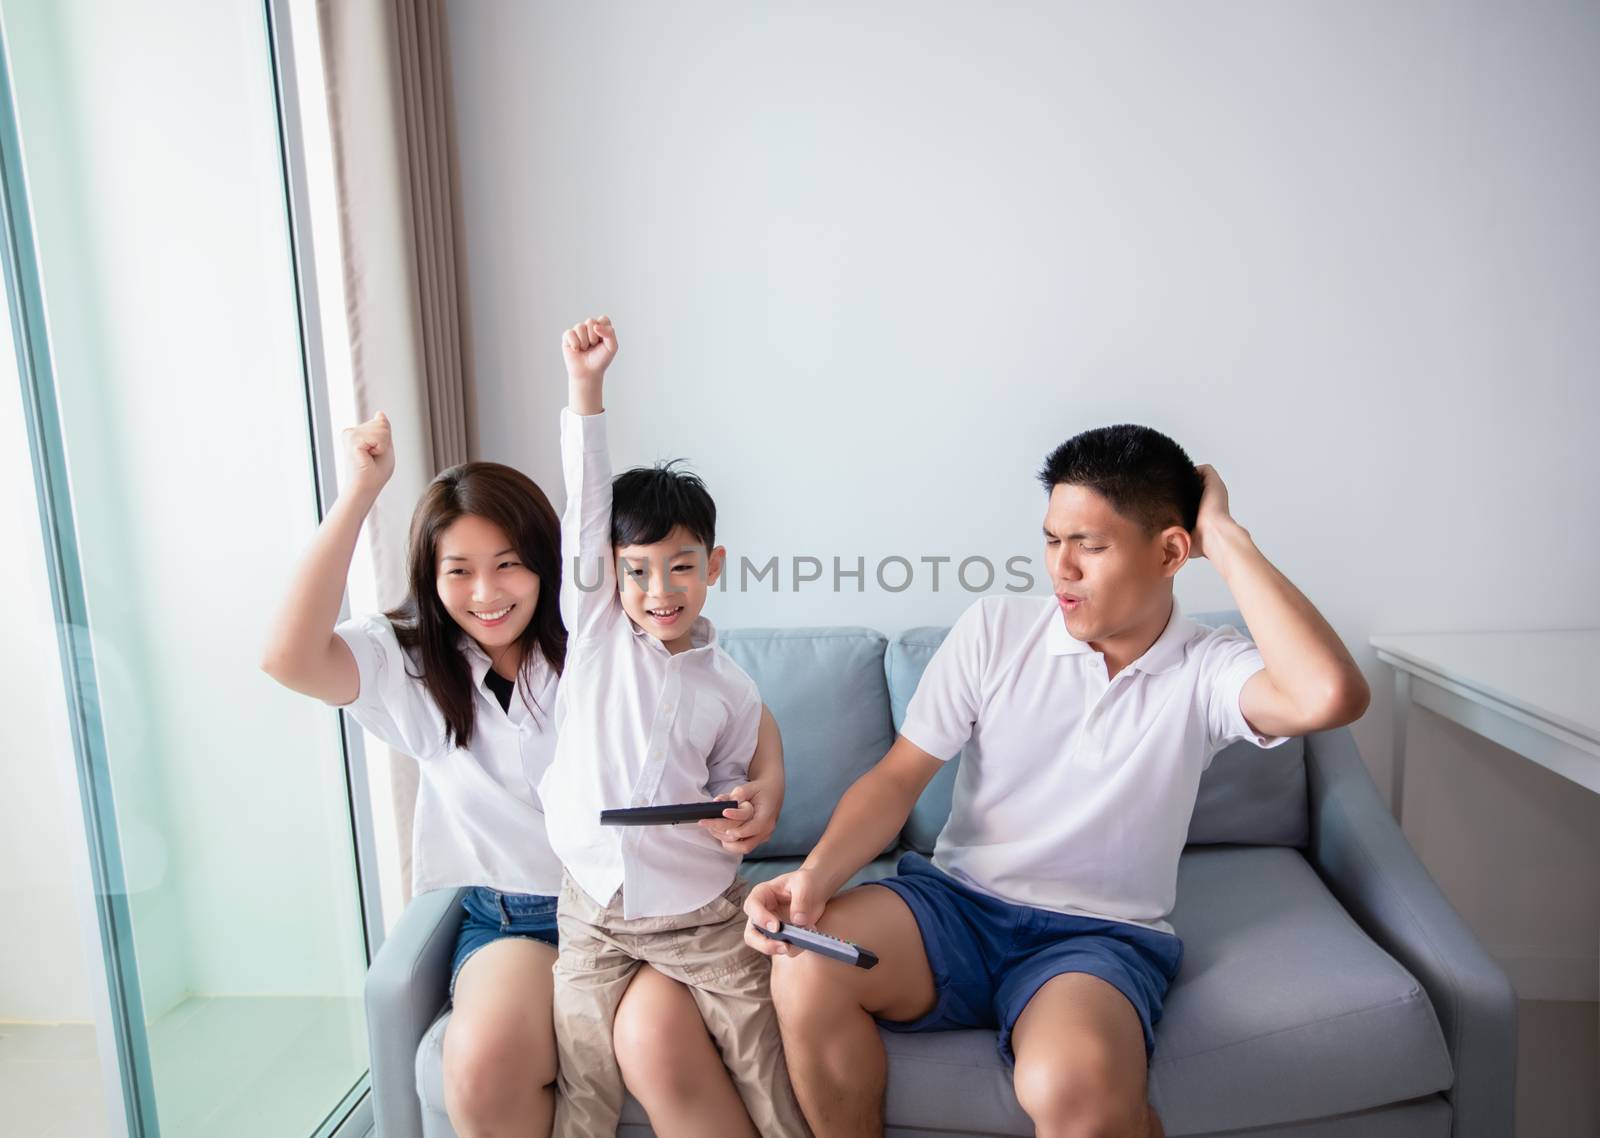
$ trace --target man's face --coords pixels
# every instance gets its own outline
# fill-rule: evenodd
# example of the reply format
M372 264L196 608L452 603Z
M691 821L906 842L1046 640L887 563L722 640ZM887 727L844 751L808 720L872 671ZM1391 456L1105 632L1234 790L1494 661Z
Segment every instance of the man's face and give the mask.
M1189 534L1178 525L1148 535L1140 524L1119 514L1104 496L1082 485L1057 484L1051 491L1044 524L1046 566L1070 635L1083 642L1099 642L1112 639L1149 619L1171 594L1166 584L1188 558Z
M688 633L704 606L708 589L719 579L726 551L719 546L710 552L681 526L674 528L661 542L616 547L620 596L625 613L644 631L662 641L673 652L689 646Z

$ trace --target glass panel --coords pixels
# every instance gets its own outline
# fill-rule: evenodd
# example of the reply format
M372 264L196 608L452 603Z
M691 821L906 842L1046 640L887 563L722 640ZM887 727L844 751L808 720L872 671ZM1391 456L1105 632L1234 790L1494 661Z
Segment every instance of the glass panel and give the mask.
M99 1056L108 1034L97 1029L97 978L90 969L98 959L96 924L84 898L90 884L72 764L72 746L36 497L8 307L0 302L0 547L11 552L0 558L0 594L13 600L4 651L0 653L0 690L5 692L4 746L0 750L0 909L7 929L26 930L26 935L0 936L0 1133L12 1138L41 1138L49 1132L103 1138L110 1133ZM110 1109L122 1113L117 1080L112 1080Z
M159 5L121 5L85 0L0 0L60 416L59 456L70 487L53 487L53 509L72 531L87 622L76 634L93 666L78 690L104 737L101 818L112 880L125 883L125 904L113 905L106 960L127 987L121 1005L135 1013L124 1062L147 1066L160 1135L310 1135L363 1077L368 1066L360 993L367 958L338 716L274 686L257 669L265 622L317 520L270 54L262 5L241 0L167 0Z

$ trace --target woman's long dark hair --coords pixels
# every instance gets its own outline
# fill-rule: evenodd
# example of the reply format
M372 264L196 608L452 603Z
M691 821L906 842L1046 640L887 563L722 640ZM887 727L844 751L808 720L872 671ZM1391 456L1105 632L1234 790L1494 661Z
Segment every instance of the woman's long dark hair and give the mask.
M422 671L419 678L445 717L450 745L464 747L473 739L475 722L471 672L457 641L464 632L441 603L437 587L439 535L462 516L479 516L504 531L524 565L540 578L539 595L532 618L518 640L522 650L521 677L525 678L536 653L541 654L559 676L563 668L567 635L559 611L561 568L559 520L546 495L530 478L509 466L486 462L468 462L447 469L435 477L419 501L411 521L408 555L409 594L402 605L388 613L401 647L416 651Z

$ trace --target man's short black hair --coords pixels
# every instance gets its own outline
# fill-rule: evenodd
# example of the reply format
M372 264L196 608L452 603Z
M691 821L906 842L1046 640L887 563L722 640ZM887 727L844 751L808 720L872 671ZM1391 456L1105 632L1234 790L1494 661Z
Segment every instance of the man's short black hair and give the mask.
M680 459L648 467L636 467L617 475L614 480L610 538L614 546L647 545L664 540L674 528L681 526L710 551L714 546L716 507L702 480L696 475L676 468Z
M1148 536L1174 524L1193 532L1205 481L1181 446L1164 434L1144 426L1126 424L1093 429L1074 436L1051 452L1038 476L1048 493L1059 484L1086 486L1105 497L1119 514L1141 525Z

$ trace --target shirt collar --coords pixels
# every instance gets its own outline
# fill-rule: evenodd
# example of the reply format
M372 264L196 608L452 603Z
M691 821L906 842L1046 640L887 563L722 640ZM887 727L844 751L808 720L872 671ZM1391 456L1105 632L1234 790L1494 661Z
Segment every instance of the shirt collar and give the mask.
M1169 621L1162 633L1144 654L1129 664L1128 668L1151 674L1160 674L1171 670L1183 662L1186 648L1197 626L1193 621L1183 615L1178 600L1174 597ZM1051 625L1047 633L1047 650L1053 655L1098 654L1088 643L1072 637L1061 615L1058 611L1051 615Z
M491 660L474 638L462 630L458 638L458 647L466 657L474 688L484 688L485 678L492 665ZM533 651L534 658L531 662L531 670L534 674L530 679L529 691L538 692L544 682L539 675L550 667L542 652L535 646Z
M1054 604L1055 611L1050 615L1050 625L1047 635L1047 648L1051 655L1068 655L1093 654L1094 651L1087 642L1076 639L1068 632L1063 614L1058 604Z
M481 687L492 663L489 657L472 637L463 631L460 635L458 645L467 659L474 687Z
M1130 663L1127 667L1151 674L1158 674L1171 671L1183 662L1187 647L1198 626L1183 614L1178 600L1174 597L1168 624L1159 637L1143 655Z

